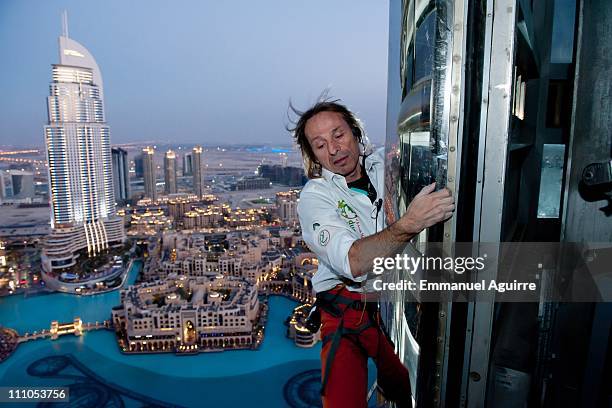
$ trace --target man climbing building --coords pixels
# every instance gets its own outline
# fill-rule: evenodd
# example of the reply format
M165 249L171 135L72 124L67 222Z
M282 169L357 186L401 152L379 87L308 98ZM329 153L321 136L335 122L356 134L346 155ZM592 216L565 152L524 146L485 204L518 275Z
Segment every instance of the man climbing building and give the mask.
M291 107L299 117L291 130L301 151L309 180L301 192L298 207L298 213L304 240L319 259L318 270L312 280L317 299L316 305L321 312L322 362L322 394L324 407L367 407L367 359L373 358L377 366L379 388L387 400L393 401L400 407L412 407L409 373L395 353L392 345L381 326L376 293L367 279L376 257L392 256L403 249L407 242L424 229L451 217L454 210L454 200L447 189L435 190L435 184L424 187L411 203L403 216L386 226L383 212L384 166L382 149L372 153L368 144L361 124L352 112L336 101L321 101L302 113Z

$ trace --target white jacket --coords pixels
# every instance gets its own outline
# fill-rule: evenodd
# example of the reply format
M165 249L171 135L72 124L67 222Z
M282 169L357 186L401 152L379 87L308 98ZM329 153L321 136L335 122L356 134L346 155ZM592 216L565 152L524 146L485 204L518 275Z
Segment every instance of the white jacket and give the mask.
M321 178L312 179L308 181L301 192L297 210L304 240L318 258L318 270L312 280L315 292L327 291L343 281L339 277L361 283L366 279L366 274L354 279L352 275L348 255L349 250L354 241L382 230L385 225L382 203L384 192L384 147L365 157L365 169L377 192L377 198L373 204L367 196L349 189L344 177L323 168ZM348 286L348 290L359 291L359 288Z

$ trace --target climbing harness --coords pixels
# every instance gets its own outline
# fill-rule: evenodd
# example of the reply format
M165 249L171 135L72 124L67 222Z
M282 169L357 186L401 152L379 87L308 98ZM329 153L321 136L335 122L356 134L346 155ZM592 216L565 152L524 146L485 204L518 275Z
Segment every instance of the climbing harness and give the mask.
M322 339L324 348L327 343L331 342L330 348L326 360L322 381L321 395L325 395L325 390L332 364L343 337L353 342L362 352L367 358L368 354L365 348L359 340L359 335L366 330L373 327L381 331L381 326L378 311L378 304L374 302L367 302L342 296L342 291L346 290L343 285L336 293L324 292L317 294L317 299L315 304L323 310L336 318L341 318L337 328L334 332L329 334ZM362 310L362 314L357 327L353 328L347 328L344 324L344 316L347 309ZM367 309L369 318L362 323L364 314Z

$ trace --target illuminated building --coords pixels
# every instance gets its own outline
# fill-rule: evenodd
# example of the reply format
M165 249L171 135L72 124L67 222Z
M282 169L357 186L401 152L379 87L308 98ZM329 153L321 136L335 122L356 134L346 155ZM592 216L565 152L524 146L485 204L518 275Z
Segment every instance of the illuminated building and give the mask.
M183 217L183 226L187 229L192 229L202 227L212 227L217 226L224 220L224 215L222 211L214 206L208 206L210 207L205 209L196 207L193 210L184 212Z
M292 190L287 192L280 192L276 193L276 204L278 215L281 220L286 223L295 223L298 221L297 212L297 206L299 199L299 190Z
M0 289L7 287L12 280L9 276L13 274L9 272L7 265L7 260L8 256L6 246L6 242L0 240Z
M177 193L177 186L176 163L176 155L174 151L168 150L165 155L164 160L164 179L165 183L164 192L167 194L172 194Z
M154 161L154 148L148 146L144 148L142 153L143 169L144 187L145 197L150 199L154 203L157 199L156 184L156 177Z
M127 233L130 236L139 236L154 235L161 231L167 230L172 227L172 220L164 214L164 211L159 209L146 209L145 213L135 212L130 216L130 226Z
M292 296L299 301L314 304L315 298L311 280L314 275L317 271L317 265L307 265L297 266L295 273L292 278Z
M196 352L200 350L221 350L234 348L251 348L254 343L254 328L258 318L259 303L256 285L244 279L219 275L204 277L175 276L171 278L133 286L121 291L121 305L112 309L112 319L115 326L121 334L119 340L124 352Z
M190 196L180 196L175 198L169 199L167 203L168 209L168 214L175 219L182 218L186 212L190 210L193 204L197 202L196 196Z
M48 99L48 123L44 128L47 153L50 191L52 232L47 238L42 260L44 271L51 272L74 266L78 257L77 251L87 248L87 255L95 255L108 248L110 243L121 243L124 239L123 220L116 215L113 185L110 139L110 131L105 121L102 76L96 61L86 48L68 37L66 23L63 35L59 37L59 64L52 64L52 79Z
M191 156L192 158L192 162L193 184L194 193L199 197L201 197L203 193L202 190L202 168L201 161L202 147L197 146L193 148L193 152Z
M288 323L287 336L293 339L296 346L304 348L313 347L320 339L320 331L316 333L312 333L305 327L305 322L312 307L312 304L307 303L298 306L294 309Z

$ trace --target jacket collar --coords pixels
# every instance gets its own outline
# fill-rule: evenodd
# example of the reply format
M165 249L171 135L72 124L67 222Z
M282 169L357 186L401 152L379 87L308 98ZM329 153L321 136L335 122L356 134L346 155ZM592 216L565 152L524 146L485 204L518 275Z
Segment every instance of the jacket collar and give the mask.
M365 165L366 172L369 176L374 166L381 163L376 154L368 154L365 159ZM346 185L345 177L339 174L331 172L332 171L322 168L321 176L327 181L330 182L333 180L340 181L340 180L344 181L344 185ZM363 155L360 155L359 163L363 160Z

